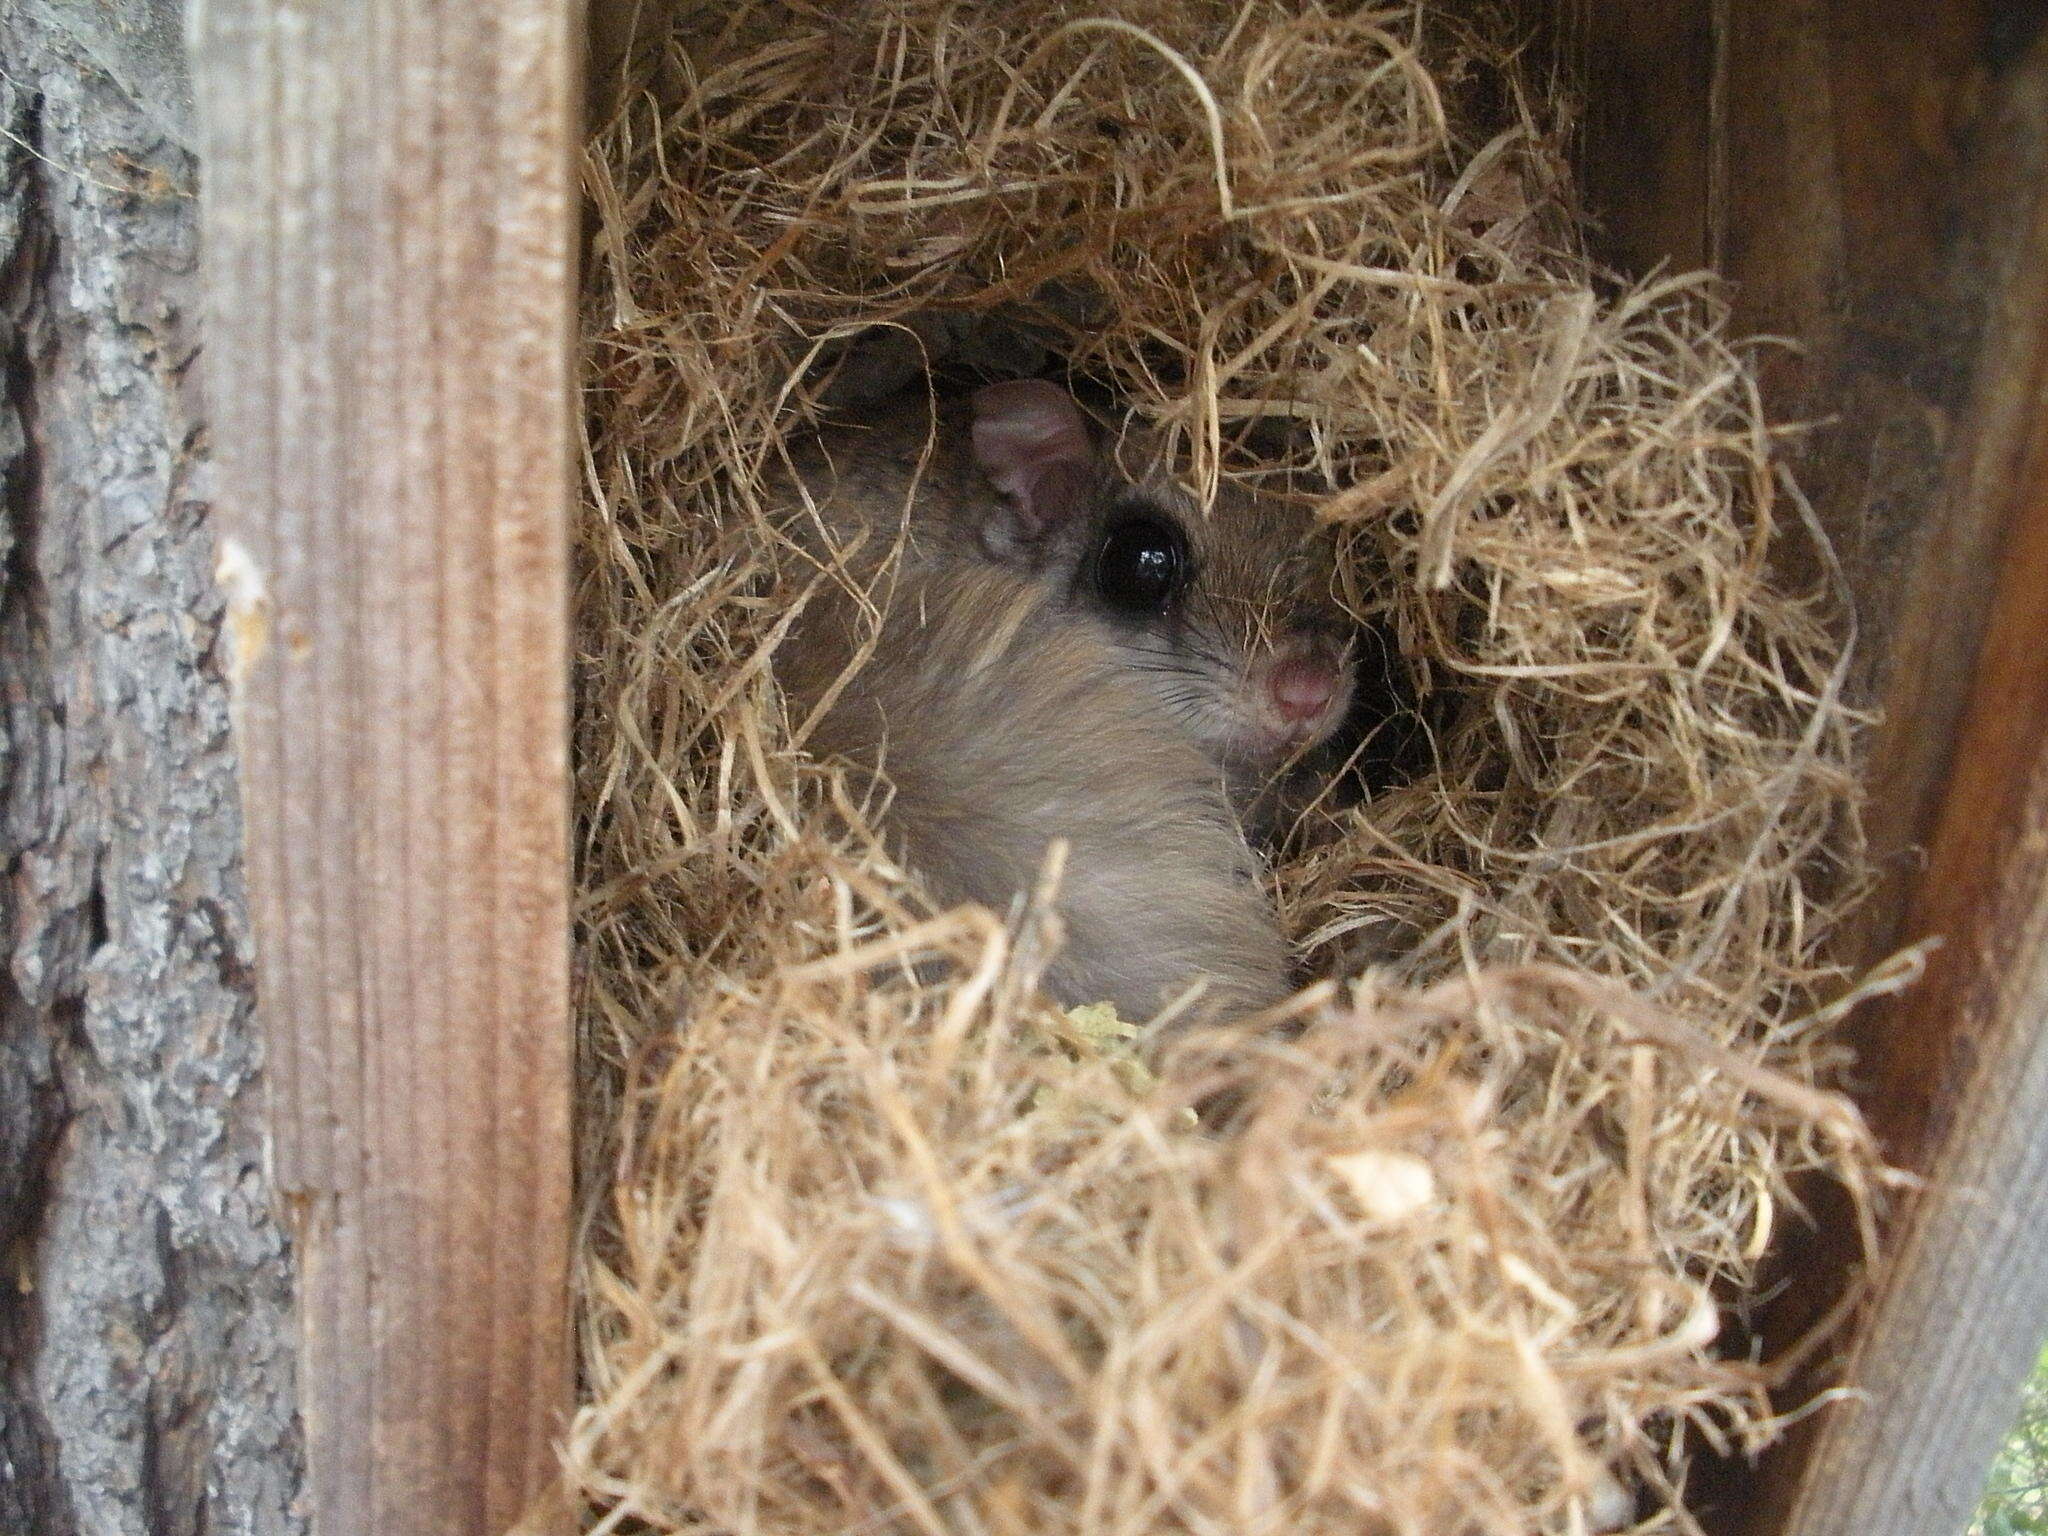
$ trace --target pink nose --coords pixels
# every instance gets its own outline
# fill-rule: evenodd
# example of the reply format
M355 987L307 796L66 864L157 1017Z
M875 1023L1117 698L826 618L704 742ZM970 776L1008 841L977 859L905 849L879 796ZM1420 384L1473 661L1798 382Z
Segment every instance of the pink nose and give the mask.
M1273 704L1279 715L1290 724L1299 725L1315 719L1329 709L1337 684L1337 669L1330 661L1318 655L1296 655L1280 661L1269 674L1268 686Z

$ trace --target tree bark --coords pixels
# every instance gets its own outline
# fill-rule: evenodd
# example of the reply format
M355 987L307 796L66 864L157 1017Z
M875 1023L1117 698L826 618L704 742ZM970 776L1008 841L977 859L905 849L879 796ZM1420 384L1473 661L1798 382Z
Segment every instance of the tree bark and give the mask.
M190 119L176 0L13 0L0 4L0 494L0 899L6 955L0 991L0 1532L30 1536L165 1536L302 1532L290 1255L266 1173L241 845L206 486L205 414L195 381L200 287Z

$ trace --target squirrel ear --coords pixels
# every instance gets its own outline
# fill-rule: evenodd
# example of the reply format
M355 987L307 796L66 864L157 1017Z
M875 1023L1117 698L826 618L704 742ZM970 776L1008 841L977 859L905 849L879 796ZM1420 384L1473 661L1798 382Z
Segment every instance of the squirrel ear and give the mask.
M999 553L1019 553L1046 540L1086 506L1094 475L1094 454L1083 415L1070 393L1046 379L1021 379L986 386L973 396L972 446L976 463L1012 508L1009 528L988 530L991 548Z

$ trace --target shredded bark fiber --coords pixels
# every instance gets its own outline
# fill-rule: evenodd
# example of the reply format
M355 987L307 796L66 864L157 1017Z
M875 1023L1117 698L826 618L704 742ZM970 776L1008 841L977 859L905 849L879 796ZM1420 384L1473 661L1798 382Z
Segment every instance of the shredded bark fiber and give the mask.
M706 1533L1501 1533L1696 1529L1680 1498L1692 1454L1772 1436L1771 1370L1724 1347L1799 1173L1826 1169L1864 1198L1881 1171L1853 1108L1830 1092L1831 1026L1857 988L1830 958L1830 937L1866 886L1845 670L1850 626L1828 556L1708 277L1614 278L1590 261L1561 152L1567 105L1523 79L1499 19L1420 4L864 0L850 5L683 4L652 76L593 142L586 312L588 456L579 604L580 931L590 1229L582 1271L587 1397L567 1450L590 1529ZM1055 367L1097 382L1174 440L1198 491L1229 475L1315 502L1341 542L1348 606L1391 641L1422 746L1360 806L1330 800L1294 829L1272 871L1273 896L1315 986L1292 1009L1301 1029L1185 1033L1134 1062L1034 991L1052 933L1041 899L1010 913L932 910L832 770L801 753L768 661L817 574L766 533L763 470L823 409L938 372L994 377ZM1227 1123L1188 1113L1230 1089Z

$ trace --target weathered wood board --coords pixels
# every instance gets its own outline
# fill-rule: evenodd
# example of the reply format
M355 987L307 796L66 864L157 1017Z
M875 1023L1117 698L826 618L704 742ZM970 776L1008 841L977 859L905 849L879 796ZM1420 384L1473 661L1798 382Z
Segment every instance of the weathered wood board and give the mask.
M1578 160L1612 260L1627 269L1715 264L1732 280L1738 329L1796 339L1766 370L1778 416L1820 422L1799 452L1799 469L1848 564L1863 624L1863 695L1885 711L1870 764L1872 838L1888 874L1859 941L1863 960L1932 933L1947 940L1920 988L1857 1023L1858 1094L1894 1162L1930 1180L1926 1195L1899 1203L1887 1230L1892 1261L1843 1347L1790 1387L1788 1402L1838 1379L1865 1393L1808 1420L1759 1474L1712 1480L1716 1528L1759 1536L1929 1536L1962 1529L2048 1318L2048 779L2048 275L2048 9L2030 5L1838 0L1539 0L1523 9L1550 56L1589 93ZM1817 1191L1818 1231L1787 1228L1776 1268L1788 1289L1761 1321L1767 1345L1782 1348L1830 1307L1860 1259L1849 1213Z
M556 0L213 0L201 11L197 58L206 168L205 215L213 304L207 359L222 467L223 569L236 645L237 711L276 1172L298 1243L309 1486L317 1530L332 1536L502 1532L550 1476L571 1386L566 1288L570 1202L567 789L567 527L571 491L573 247L582 37L579 7Z

